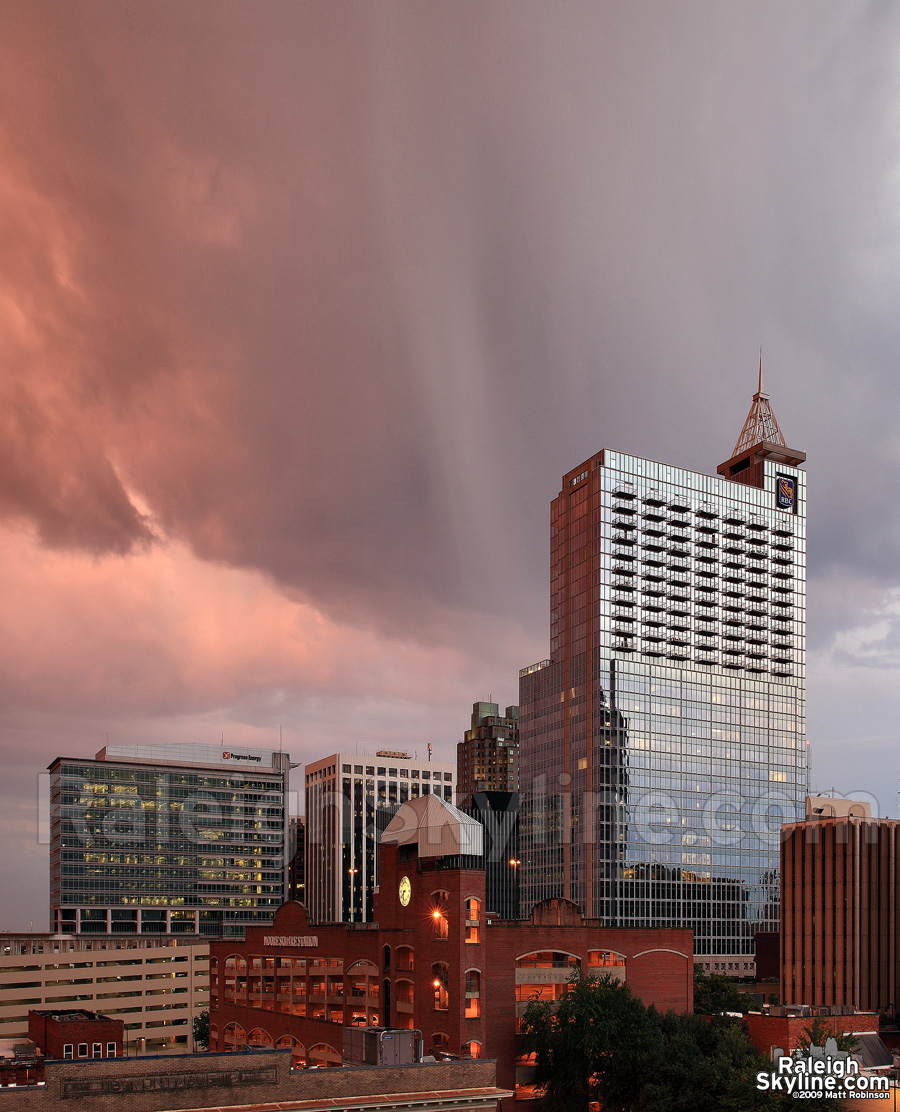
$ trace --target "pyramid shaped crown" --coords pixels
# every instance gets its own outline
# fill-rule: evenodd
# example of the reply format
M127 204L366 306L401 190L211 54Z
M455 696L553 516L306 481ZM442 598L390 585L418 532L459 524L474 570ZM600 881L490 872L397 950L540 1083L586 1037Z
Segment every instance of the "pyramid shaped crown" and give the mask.
M769 397L763 390L762 367L760 358L758 391L754 394L752 404L733 452L734 457L759 443L772 443L786 447L786 443L770 404Z

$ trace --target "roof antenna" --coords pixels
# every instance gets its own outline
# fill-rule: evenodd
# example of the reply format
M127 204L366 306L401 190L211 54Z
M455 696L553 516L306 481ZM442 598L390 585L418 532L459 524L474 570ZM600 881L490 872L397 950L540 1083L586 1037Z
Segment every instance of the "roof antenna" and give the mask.
M762 360L762 348L760 345L759 366L759 373L758 394L763 394L763 383Z

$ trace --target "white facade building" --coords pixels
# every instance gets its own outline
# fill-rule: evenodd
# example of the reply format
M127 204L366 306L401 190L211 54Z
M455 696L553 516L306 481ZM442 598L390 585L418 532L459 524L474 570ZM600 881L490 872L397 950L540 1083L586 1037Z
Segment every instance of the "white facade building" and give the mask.
M414 759L408 753L382 750L373 756L341 753L331 755L305 767L306 831L306 906L312 919L321 922L367 922L372 920L372 899L377 880L377 847L381 834L401 803L434 793L447 803L455 802L455 765Z

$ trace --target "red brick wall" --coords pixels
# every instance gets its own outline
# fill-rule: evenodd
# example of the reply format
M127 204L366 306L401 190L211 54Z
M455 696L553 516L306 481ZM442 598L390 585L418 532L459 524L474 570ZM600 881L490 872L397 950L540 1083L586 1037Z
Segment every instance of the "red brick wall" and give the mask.
M488 926L484 903L485 873L479 869L436 869L413 858L401 861L395 846L382 846L379 890L374 907L379 929L352 929L340 924L310 926L300 904L283 905L271 927L248 929L246 943L211 942L211 1023L219 1036L210 1049L224 1049L224 1029L229 1022L237 1022L248 1032L259 1025L276 1040L289 1033L307 1049L321 1041L341 1052L342 1032L339 1025L223 1001L220 994L225 960L230 953L242 953L249 960L254 955L343 958L345 972L351 963L364 958L379 968L381 986L387 975L395 986L398 979L413 979L415 1002L412 1026L421 1030L427 1052L436 1033L447 1035L449 1052L457 1053L473 1040L481 1044L481 1056L498 1060L498 1085L513 1088L519 1039L516 1030L516 958L535 951L560 951L576 956L586 969L589 949L613 950L626 956L626 982L637 997L661 1010L691 1011L693 1003L693 936L690 930L620 930L602 927L595 921L583 920L574 908L569 915L547 915L540 921L494 921ZM435 1011L432 963L446 962L450 974L448 1011ZM465 1019L465 972L476 968L481 974L480 1017ZM395 956L389 974L383 969L383 947L390 946L393 957L401 945L413 947L414 973L398 975ZM306 949L285 947L263 949L265 935L315 935L319 947ZM466 943L465 900L472 896L482 900L479 942ZM447 891L448 938L434 938L433 891ZM398 901L399 877L410 877L413 896L405 909ZM397 1025L398 1015L392 1006L391 1024Z
M113 1041L116 1045L116 1056L123 1055L124 1025L122 1021L106 1017L93 1020L58 1020L53 1015L45 1016L36 1011L29 1011L29 1038L36 1042L46 1058L64 1059L64 1046L71 1043L73 1056L77 1059L79 1043L88 1044L88 1057L92 1056L94 1043L102 1043L102 1057L107 1057L107 1044Z
M814 1023L814 1017L774 1016L756 1013L752 1013L744 1016L753 1046L759 1053L768 1055L774 1045L786 1051L795 1049L805 1034L805 1029ZM877 1033L879 1028L878 1017L876 1013L858 1013L854 1015L823 1017L835 1034L870 1032Z

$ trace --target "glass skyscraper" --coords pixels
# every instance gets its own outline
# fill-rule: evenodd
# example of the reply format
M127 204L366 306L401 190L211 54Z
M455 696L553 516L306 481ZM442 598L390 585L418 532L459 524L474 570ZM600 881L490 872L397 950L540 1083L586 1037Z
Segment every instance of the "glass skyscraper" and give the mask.
M247 924L269 922L287 896L287 794L290 763L288 754L267 750L199 745L149 745L132 747L108 746L93 759L57 758L50 766L50 903L52 931L73 934L159 934L242 935Z
M806 455L787 448L761 384L733 455L713 477L604 449L566 475L551 508L550 658L520 672L520 760L523 793L521 895L523 913L537 900L563 896L611 926L692 926L697 954L731 956L720 968L745 971L752 960L756 930L778 930L779 825L800 818L808 782L805 724L805 474L799 468Z

